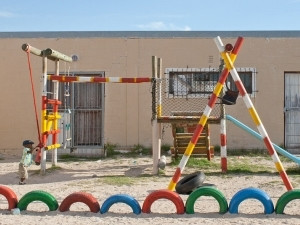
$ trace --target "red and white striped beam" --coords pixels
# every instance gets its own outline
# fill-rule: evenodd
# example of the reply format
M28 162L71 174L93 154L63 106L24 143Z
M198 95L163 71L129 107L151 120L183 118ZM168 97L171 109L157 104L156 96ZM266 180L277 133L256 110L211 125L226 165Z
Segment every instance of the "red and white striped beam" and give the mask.
M48 75L48 80L63 82L79 82L85 83L83 82L90 83L136 83L151 82L152 80L152 78L146 77L135 77L131 78L117 77L98 77L78 76L70 76L52 75Z

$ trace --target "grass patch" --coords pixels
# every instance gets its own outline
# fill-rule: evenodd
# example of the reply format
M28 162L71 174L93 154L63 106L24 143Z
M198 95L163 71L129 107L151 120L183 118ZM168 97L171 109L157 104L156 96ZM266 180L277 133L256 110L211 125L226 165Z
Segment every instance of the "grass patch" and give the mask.
M137 178L136 177L132 177L114 176L110 176L106 177L98 179L99 182L110 185L117 186L121 186L125 185L128 186L132 186L136 184L137 180Z
M264 157L270 157L268 150L264 149L228 149L227 152L229 156L244 156L257 157L255 156Z
M233 174L240 173L250 174L255 173L255 174L262 173L272 173L272 170L268 167L261 165L255 165L251 164L246 161L243 160L242 162L229 162L228 165L228 169L227 173Z
M120 153L116 151L117 145L115 144L108 143L104 145L104 149L106 153L107 158L108 157L112 157L116 155L120 154Z
M204 158L198 158L190 157L187 163L186 167L191 168L198 168L203 170L204 169L219 169L220 167L219 163L216 163L212 161L210 161ZM178 157L177 159L173 159L171 163L172 166L176 166L180 163L180 159Z
M134 145L132 149L128 152L122 153L122 156L129 157L134 157L134 158L138 157L142 155L148 155L148 157L151 153L151 148L148 147L148 148L141 145Z
M227 165L228 169L226 173L227 175L232 174L253 174L274 173L274 168L264 164L263 158L264 160L265 158L261 156L259 157L254 157L257 158L257 162L255 163L254 164L252 160L249 160L254 156L248 156L246 157L242 157L237 159L236 157L229 157L228 159L228 163ZM205 158L198 158L190 157L186 165L187 168L191 168L205 171L205 173L213 175L218 175L223 174L220 169L220 162L215 162L213 158L211 161L210 161ZM173 159L172 163L169 165L173 166L177 166L180 162L180 159ZM300 172L300 168L299 170L298 174ZM261 162L259 161L262 160Z
M258 174L269 173L273 173L275 172L275 168L273 164L271 163L266 163L266 159L271 162L271 159L269 155L267 159L266 156L268 155L260 155L254 156L250 155L252 156L233 157L229 157L228 160L228 168L227 173L236 174L240 173L249 174Z
M286 173L290 175L300 175L300 167L298 166L299 167L293 166L295 167L291 167L286 169Z

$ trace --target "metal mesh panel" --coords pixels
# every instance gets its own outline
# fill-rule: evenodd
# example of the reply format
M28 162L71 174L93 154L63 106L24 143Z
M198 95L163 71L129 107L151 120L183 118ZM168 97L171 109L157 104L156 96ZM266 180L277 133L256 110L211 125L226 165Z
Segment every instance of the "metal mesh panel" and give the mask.
M162 80L157 83L161 82L161 116L163 117L172 116L181 112L182 112L184 116L184 112L188 114L195 113L199 114L203 112L208 103L208 101L218 81L219 76L218 72L211 73L203 75L203 73L191 72L181 72L179 73L170 73L170 77L161 79ZM221 118L222 108L221 110L222 104L216 104L211 113L209 117L216 118ZM156 105L159 106L159 93L157 93Z

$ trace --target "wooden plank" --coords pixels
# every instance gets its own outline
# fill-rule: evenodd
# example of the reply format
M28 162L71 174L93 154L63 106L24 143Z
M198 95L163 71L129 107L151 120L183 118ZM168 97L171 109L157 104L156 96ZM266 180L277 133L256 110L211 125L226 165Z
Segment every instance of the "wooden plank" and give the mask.
M192 155L192 156L201 157L205 157L206 159L207 155L207 149L205 148L194 148ZM186 149L184 148L177 148L177 153L178 157L179 155L183 155ZM211 157L214 157L214 147L212 146L211 145L210 150ZM172 154L175 155L175 149L171 149L173 150Z

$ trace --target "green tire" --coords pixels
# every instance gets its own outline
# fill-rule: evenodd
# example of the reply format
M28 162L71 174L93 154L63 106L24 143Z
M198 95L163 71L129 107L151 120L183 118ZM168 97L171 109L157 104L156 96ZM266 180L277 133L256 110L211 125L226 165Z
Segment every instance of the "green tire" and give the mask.
M58 203L54 196L49 193L46 192L41 190L37 190L29 192L22 197L19 201L17 207L21 210L19 211L26 210L28 206L31 202L37 201L40 201L46 204L48 207L50 211L54 211L58 209Z
M222 192L220 192L217 188L210 186L202 186L204 187L200 187L191 193L187 199L185 207L186 209L186 213L189 214L194 214L194 205L197 199L201 197L202 196L211 196L217 200L219 204L220 208L219 213L222 214L226 213L228 210L228 203L225 197Z
M275 207L275 213L278 214L284 214L284 210L287 204L293 200L296 199L300 199L300 189L294 189L284 193L278 200Z

